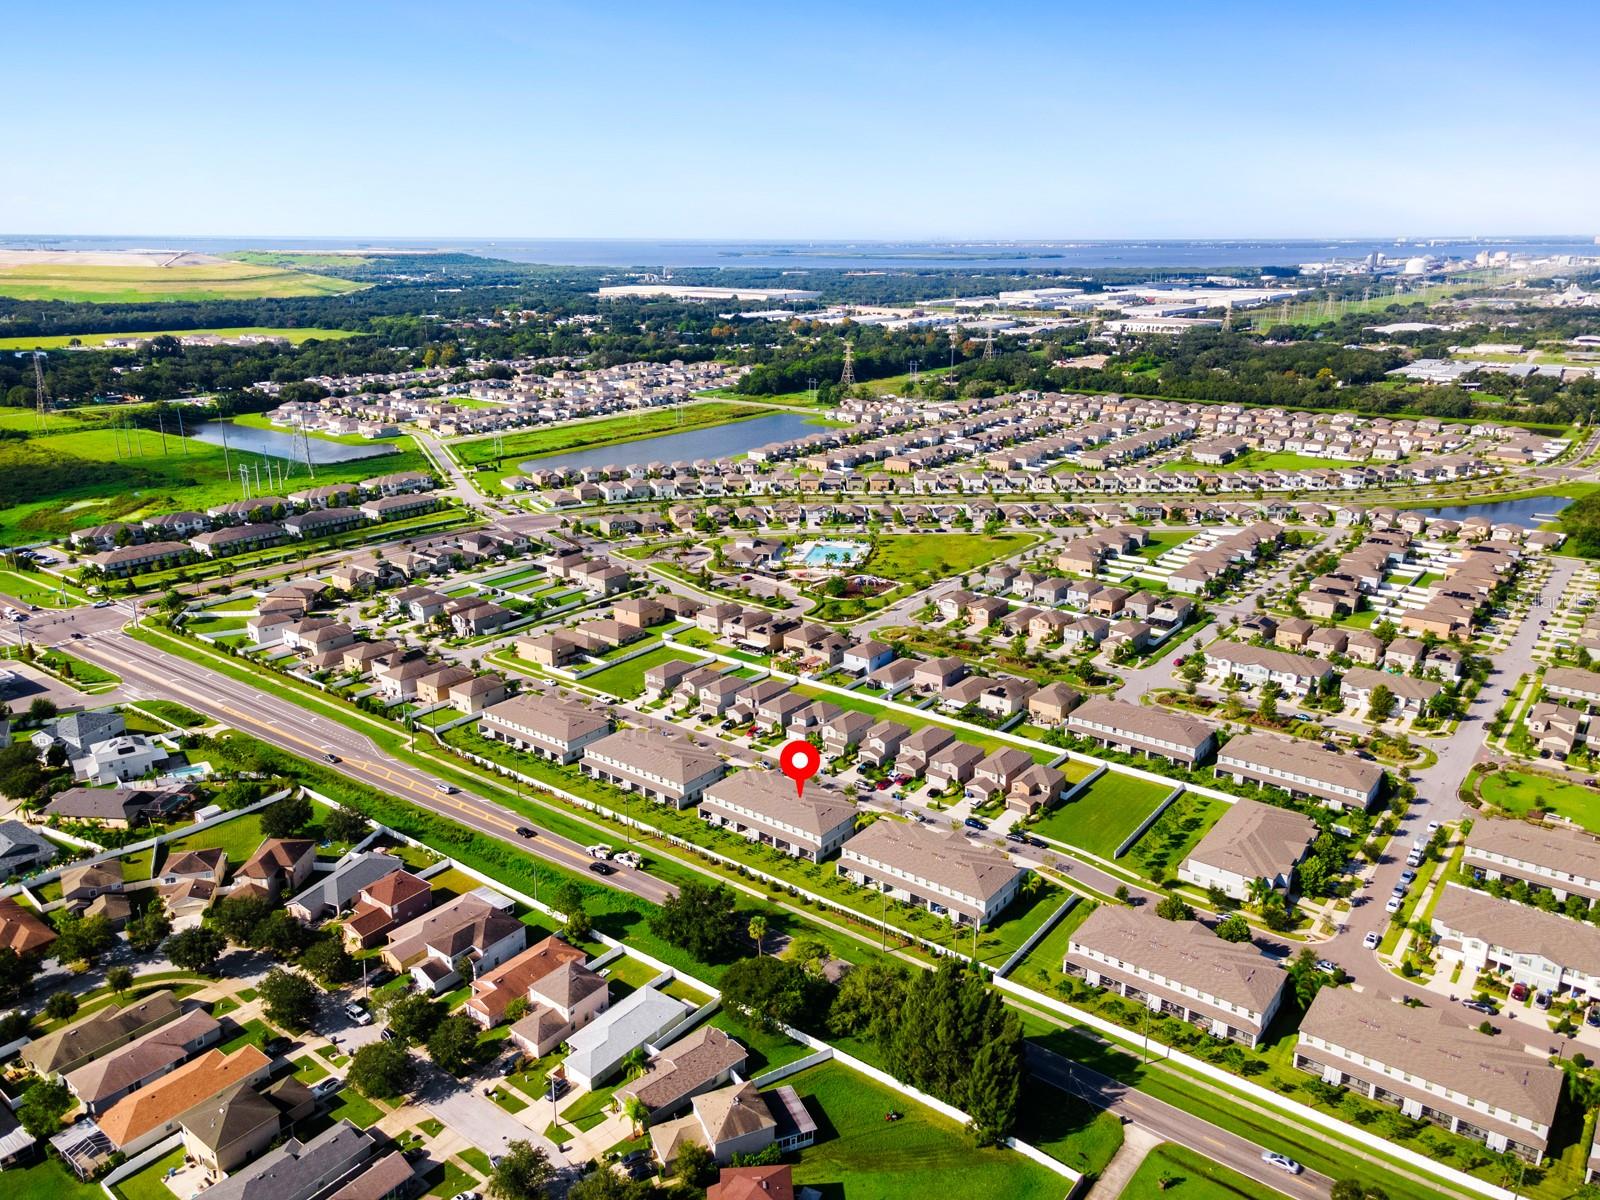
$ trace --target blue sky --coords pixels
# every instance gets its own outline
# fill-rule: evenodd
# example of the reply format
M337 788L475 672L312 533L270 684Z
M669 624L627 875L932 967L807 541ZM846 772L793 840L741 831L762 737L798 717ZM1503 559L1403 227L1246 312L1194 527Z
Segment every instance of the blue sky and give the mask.
M7 17L7 112L0 232L413 237L1004 238L1600 233L1600 135L1591 54L1600 40L1600 4L1499 5L1162 3L830 4L452 3L187 4L151 2L16 5Z

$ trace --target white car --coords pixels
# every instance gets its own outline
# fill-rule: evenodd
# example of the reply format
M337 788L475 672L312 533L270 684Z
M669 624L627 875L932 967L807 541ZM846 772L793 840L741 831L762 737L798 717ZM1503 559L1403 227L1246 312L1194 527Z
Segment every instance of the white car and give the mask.
M1302 1165L1287 1156L1272 1151L1264 1151L1261 1157L1264 1162L1294 1175L1299 1175L1303 1170Z
M1379 934L1375 931L1370 931L1363 937L1363 945L1365 949L1372 950L1376 949L1379 945L1381 940Z
M1397 895L1391 895L1385 906L1387 912L1392 913L1397 912L1402 906L1402 897Z
M313 1095L319 1099L325 1098L338 1092L343 1086L343 1081L335 1077L330 1077L322 1080L313 1085L311 1089Z

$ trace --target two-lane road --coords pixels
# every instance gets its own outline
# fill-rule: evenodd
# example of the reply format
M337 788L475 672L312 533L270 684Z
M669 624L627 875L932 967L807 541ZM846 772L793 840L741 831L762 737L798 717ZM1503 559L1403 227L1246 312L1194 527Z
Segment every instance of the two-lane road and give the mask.
M304 710L290 701L135 640L114 629L104 629L69 643L71 621L62 621L58 640L70 645L72 653L122 676L126 686L155 697L175 700L301 757L322 761L327 768L456 821L566 869L586 872L594 861L581 844L539 828L535 822L476 794L447 791L441 779L391 757L365 736L336 721ZM619 867L611 874L594 880L658 903L670 898L676 889L645 872ZM520 836L517 829L533 828L534 836ZM325 761L330 754L340 761Z

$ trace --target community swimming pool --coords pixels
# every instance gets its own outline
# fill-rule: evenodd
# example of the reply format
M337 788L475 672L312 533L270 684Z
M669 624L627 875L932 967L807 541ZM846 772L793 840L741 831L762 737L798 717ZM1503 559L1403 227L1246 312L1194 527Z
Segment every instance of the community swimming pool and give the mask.
M832 567L852 565L863 557L868 548L865 544L852 542L836 542L818 541L805 548L801 560L804 565L810 567Z

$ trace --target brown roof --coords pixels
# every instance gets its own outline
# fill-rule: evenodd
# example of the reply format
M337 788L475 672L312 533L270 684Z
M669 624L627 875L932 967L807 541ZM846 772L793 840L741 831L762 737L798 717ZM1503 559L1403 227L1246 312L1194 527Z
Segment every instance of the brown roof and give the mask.
M362 894L373 903L392 908L432 889L426 881L404 870L396 869L362 889Z
M708 1137L717 1144L775 1127L777 1122L754 1084L747 1082L731 1085L696 1097L694 1103L695 1112Z
M309 839L289 839L267 838L239 869L237 876L248 879L267 879L278 873L292 873L295 864L308 854L314 853L315 843Z
M1518 955L1537 955L1568 970L1600 977L1600 930L1587 922L1493 896L1452 882L1446 884L1431 915L1436 930L1446 937L1463 934Z
M1068 716L1069 727L1076 729L1090 723L1107 726L1116 731L1147 739L1170 743L1193 750L1205 744L1213 735L1213 727L1200 719L1160 711L1104 697L1091 697Z
M329 1196L326 1200L382 1200L404 1187L413 1175L413 1167L402 1150L394 1150L368 1165L361 1173Z
M55 931L36 914L24 908L15 901L9 898L0 900L0 947L8 948L20 955L44 949L56 939Z
M787 1163L769 1166L751 1167L726 1167L721 1170L718 1182L707 1189L706 1200L794 1200L795 1192L792 1180L792 1169Z
M182 852L174 856L163 865L160 875L196 875L216 872L226 861L226 851L220 848L207 848Z
M1542 867L1583 880L1600 881L1600 840L1574 828L1533 822L1478 818L1466 838L1467 858L1473 857L1475 852L1498 855L1512 861Z
M203 1011L193 1010L137 1039L70 1072L64 1077L74 1093L86 1104L119 1092L166 1066L182 1062L188 1055L184 1045L220 1029L220 1023Z
M726 1072L743 1068L748 1056L744 1046L716 1027L703 1025L660 1054L642 1077L625 1087L624 1091L635 1096L651 1110L670 1109L699 1090L714 1082Z
M1293 781L1296 789L1348 802L1351 798L1339 789L1350 789L1365 795L1381 782L1384 772L1382 767L1349 755L1326 750L1303 741L1250 732L1234 738L1219 752L1217 769L1221 771L1234 764L1274 772L1286 772L1296 777Z
M169 1122L206 1100L270 1067L270 1059L259 1047L248 1044L229 1055L217 1049L210 1050L171 1073L119 1100L97 1120L98 1127L119 1149Z
M528 988L564 964L572 962L582 963L587 957L584 951L555 936L549 936L473 981L472 986L473 995L466 1005L498 1022L513 998L527 995Z

